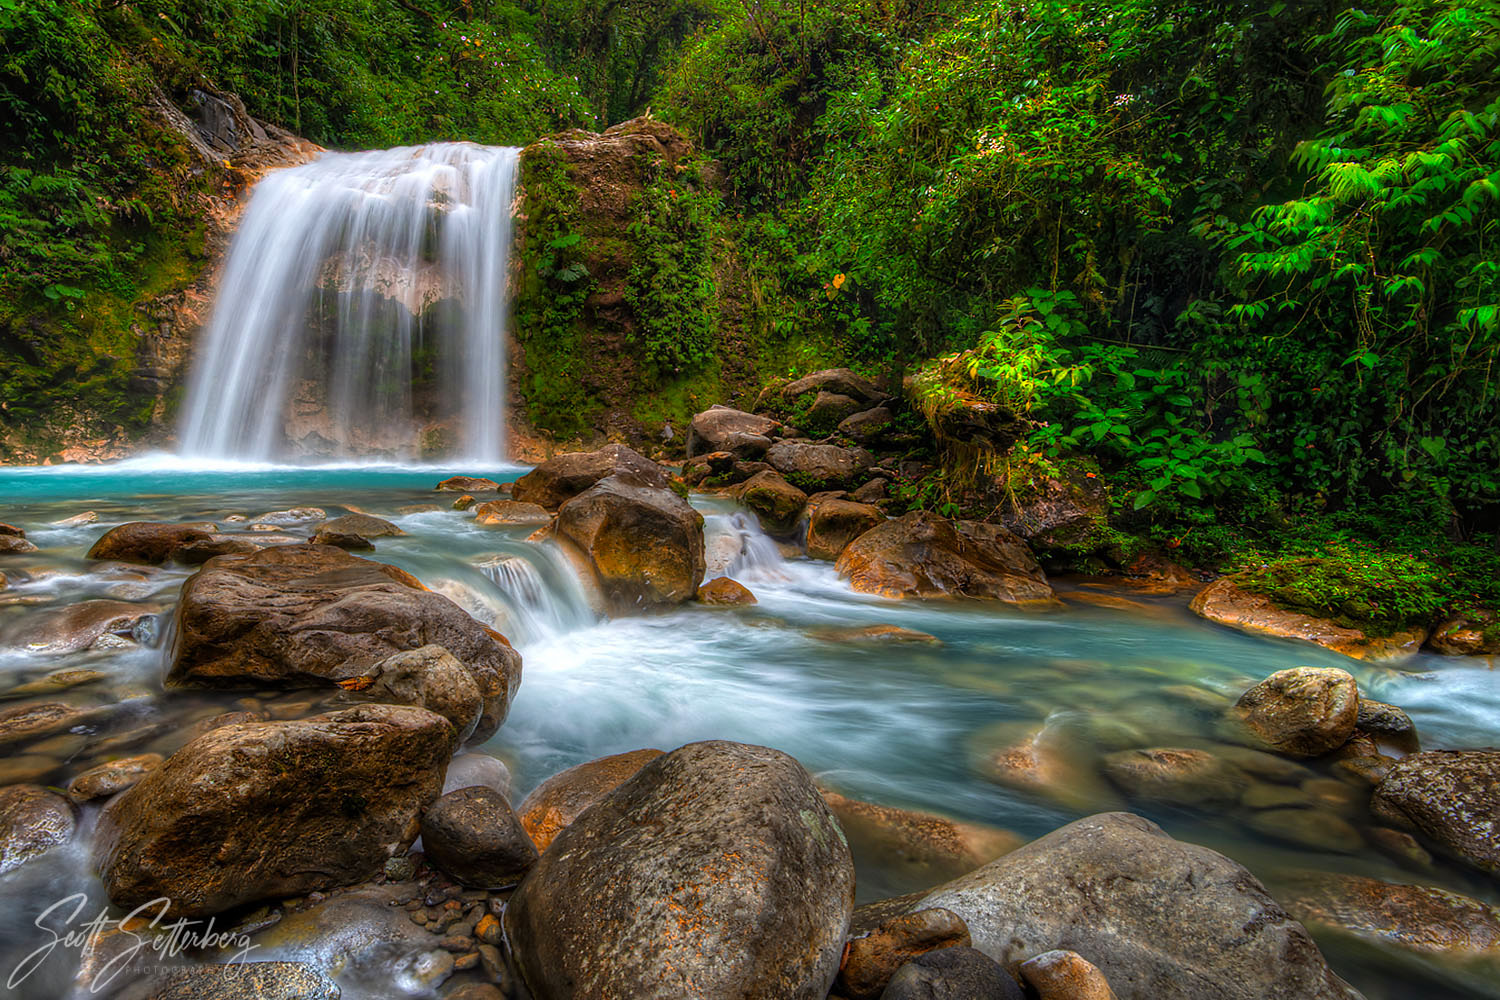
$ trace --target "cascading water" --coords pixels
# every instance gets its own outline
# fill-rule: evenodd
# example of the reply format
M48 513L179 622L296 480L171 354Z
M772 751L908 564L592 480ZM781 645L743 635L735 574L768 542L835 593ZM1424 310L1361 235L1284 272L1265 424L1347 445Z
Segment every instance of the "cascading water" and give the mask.
M519 150L462 143L445 143L370 152L326 154L315 162L269 174L257 186L231 248L207 338L193 368L181 431L183 454L203 458L255 460L366 455L399 459L444 454L491 462L504 459L505 349L508 262Z
M707 578L726 576L744 580L785 580L786 563L775 541L764 533L754 515L744 511L726 514L711 514L705 517L705 545L707 560Z

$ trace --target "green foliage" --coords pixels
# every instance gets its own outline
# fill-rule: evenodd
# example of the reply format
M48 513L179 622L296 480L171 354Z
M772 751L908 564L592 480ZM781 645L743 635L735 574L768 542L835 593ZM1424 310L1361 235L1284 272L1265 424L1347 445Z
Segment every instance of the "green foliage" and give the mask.
M680 163L677 170L667 170L657 156L642 165L647 179L633 207L629 233L633 258L625 294L639 324L635 339L657 380L694 373L712 358L717 323L712 249L719 198L703 185L695 166Z
M1282 607L1385 635L1406 627L1429 625L1444 603L1441 572L1430 561L1407 554L1382 552L1366 542L1340 540L1327 546L1322 555L1289 557L1253 566L1235 575L1236 582L1254 592L1264 594Z

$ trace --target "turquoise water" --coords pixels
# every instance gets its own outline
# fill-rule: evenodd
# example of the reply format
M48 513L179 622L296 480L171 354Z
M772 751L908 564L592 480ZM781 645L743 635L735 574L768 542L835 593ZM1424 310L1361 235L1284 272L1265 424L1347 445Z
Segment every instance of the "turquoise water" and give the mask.
M241 707L244 693L181 694L161 690L162 650L133 642L62 656L42 656L5 640L48 611L86 597L148 603L167 615L188 568L166 568L133 580L98 572L82 555L109 526L132 519L211 520L232 531L264 512L313 504L334 515L354 509L395 520L409 535L380 541L374 558L400 565L510 636L524 656L524 679L506 725L483 749L508 763L516 800L556 770L602 755L647 746L667 749L698 739L731 739L777 746L846 794L894 806L928 810L1034 837L1091 811L1123 807L1144 813L1174 834L1227 852L1272 885L1294 869L1332 870L1442 886L1493 902L1500 901L1494 883L1441 862L1430 871L1405 870L1367 847L1333 851L1297 846L1251 831L1243 811L1206 811L1130 802L1097 777L1097 755L1122 746L1214 746L1219 736L1202 698L1229 699L1274 670L1301 664L1342 666L1354 673L1366 695L1402 706L1413 716L1427 749L1493 745L1500 723L1500 676L1483 663L1424 657L1395 667L1363 664L1311 646L1251 637L1204 623L1186 612L1184 596L1148 597L1077 581L1058 581L1067 606L1055 612L1024 612L992 605L889 601L852 594L826 563L770 559L729 567L760 599L753 609L693 608L612 621L595 614L565 562L518 530L483 529L432 486L453 473L514 480L521 469L195 466L159 459L99 468L0 469L0 519L24 527L41 552L0 558L12 586L0 594L0 691L66 667L98 668L108 679L48 697L106 711L85 732L57 746L56 768L37 781L65 782L112 738L158 729L127 752L175 749L193 719ZM1320 937L1338 972L1373 997L1500 997L1491 973ZM1042 729L1082 776L1038 793L1002 787L983 776L986 755ZM80 845L0 879L0 891L20 899L63 884L98 893ZM926 887L865 859L859 864L861 900ZM940 644L853 642L849 628L890 624L931 634ZM301 692L263 698L259 706L285 713L323 711L323 693ZM711 538L735 531L726 502L702 499ZM0 941L26 941L30 909L0 917ZM59 527L53 523L86 510L99 515L94 523Z

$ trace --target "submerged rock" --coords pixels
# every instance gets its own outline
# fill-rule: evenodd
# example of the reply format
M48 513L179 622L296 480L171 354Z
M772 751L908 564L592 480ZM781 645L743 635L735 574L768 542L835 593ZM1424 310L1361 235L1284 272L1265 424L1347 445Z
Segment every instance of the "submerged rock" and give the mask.
M1026 838L1006 830L953 820L942 816L855 800L823 787L822 794L844 832L856 862L889 873L897 873L906 884L928 886L969 872L1021 846Z
M644 484L627 476L614 476L601 480L561 506L555 525L555 535L576 545L589 558L605 596L620 610L688 602L695 597L706 568L703 517L673 491Z
M0 876L10 872L51 849L65 843L72 837L75 827L74 809L67 799L39 786L20 784L0 787Z
M596 451L564 454L550 459L515 482L512 494L513 500L534 504L554 511L603 480L619 474L629 475L645 486L665 490L669 485L666 474L658 464L623 445L611 444Z
M1500 908L1449 891L1425 886L1394 884L1354 875L1322 872L1303 872L1289 879L1278 896L1299 920L1409 951L1454 957L1500 959Z
M1245 692L1232 709L1233 716L1243 723L1251 735L1268 748L1292 757L1305 758L1320 756L1339 748L1353 735L1358 720L1359 696L1355 680L1348 672L1337 668L1298 667L1276 672Z
M1332 973L1306 930L1286 913L1247 870L1216 852L1170 838L1151 822L1129 813L1095 815L1069 824L926 896L920 906L949 908L965 919L976 947L1009 968L1060 947L1080 952L1099 968L1121 1000L1187 1000L1297 997L1303 1000L1352 1000L1359 995Z
M341 992L337 984L323 973L305 964L294 962L235 962L222 964L193 966L154 976L145 992L138 992L136 987L128 987L119 1000L293 1000L339 1000Z
M333 547L302 544L275 547L249 556L224 556L183 584L167 678L168 686L249 687L308 687L361 681L374 667L394 654L430 645L441 646L469 671L485 702L475 738L488 738L500 725L521 679L521 660L503 636L474 620L450 600L430 591L401 569L359 558Z
M921 510L880 524L847 545L835 566L842 577L848 578L856 591L894 598L970 597L999 600L1013 603L1052 602L1055 594L1028 548L1000 526L965 521L951 522Z
M555 838L587 809L634 775L644 766L662 755L663 750L643 749L600 758L562 771L543 782L524 799L518 810L522 825L539 851L545 852Z
M1310 849L1349 854L1358 852L1364 845L1363 838L1357 829L1334 812L1316 808L1274 808L1255 813L1247 819L1249 827L1270 837Z
M4 631L4 644L37 653L54 654L72 653L91 648L107 636L130 637L141 622L161 612L161 606L153 604L136 604L112 600L87 600L33 613L20 619Z
M1414 831L1442 852L1473 867L1500 876L1500 749L1457 751L1428 751L1408 756L1391 767L1375 789L1370 808L1378 818Z
M205 916L256 900L280 898L359 882L379 875L387 859L403 854L417 835L420 812L440 795L444 769L455 745L452 727L442 717L421 708L371 705L295 722L245 723L225 726L198 737L112 802L102 814L93 860L112 902L127 909L166 896L174 916Z
M928 909L894 917L866 935L851 941L835 987L836 993L851 1000L876 1000L900 967L926 953L943 948L970 946L970 937L967 927L958 915L943 909Z
M742 997L824 1000L838 969L853 904L854 872L847 845L806 771L794 759L771 749L722 742L689 744L648 764L564 830L511 899L505 914L506 930L527 983L538 999Z
M769 437L780 425L773 419L719 405L694 415L689 426L685 452L689 458L716 452L728 452L742 458L759 458L769 446ZM759 443L755 439L765 442L756 455L754 445Z
M807 495L776 472L767 470L753 475L738 487L734 494L737 499L756 514L763 529L769 534L782 537L790 536L800 522L807 505Z
M1189 609L1206 619L1247 632L1308 641L1354 658L1375 660L1403 658L1417 652L1426 638L1426 630L1399 632L1387 637L1370 636L1361 631L1340 626L1330 621L1279 608L1269 599L1241 588L1229 577L1212 582L1193 598Z
M811 509L806 540L807 553L811 558L836 561L850 543L885 520L885 515L877 507L845 500L829 500L817 504Z
M539 854L507 800L496 790L483 786L472 786L444 794L424 811L421 822L423 848L429 860L463 885L480 888L504 888L516 885L537 860Z
M1155 748L1122 751L1105 756L1103 770L1107 777L1133 800L1190 806L1228 805L1239 801L1250 782L1243 772L1207 751L1197 749Z
M101 713L59 702L25 704L0 712L0 750L19 744L32 743L74 728L91 724Z

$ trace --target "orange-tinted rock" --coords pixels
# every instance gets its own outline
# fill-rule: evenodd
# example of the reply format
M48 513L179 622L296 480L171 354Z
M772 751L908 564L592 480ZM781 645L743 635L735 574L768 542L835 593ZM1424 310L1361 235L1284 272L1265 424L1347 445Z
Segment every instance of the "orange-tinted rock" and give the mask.
M475 523L486 526L533 525L542 525L550 523L552 516L547 510L539 505L511 500L495 500L474 507Z
M467 493L476 492L493 492L499 489L499 484L489 478L461 476L454 476L437 484L434 491Z
M557 835L591 805L608 794L663 752L655 749L644 749L610 756L581 764L550 777L529 794L517 809L522 825L540 852L545 852Z
M752 592L741 584L727 577L718 577L703 584L698 588L697 599L702 604L721 606L740 606L755 605L757 601Z
M925 886L955 878L998 858L1024 843L1026 838L1006 830L953 820L942 816L851 799L824 787L821 793L844 831L857 862L898 876L907 884Z
M1232 710L1232 715L1244 725L1251 736L1272 750L1292 757L1305 758L1320 756L1340 748L1354 733L1359 713L1359 697L1356 682L1348 672L1337 668L1299 667L1276 672L1244 693Z
M1293 879L1277 895L1290 912L1304 923L1326 927L1408 951L1464 958L1481 957L1500 958L1500 908L1450 891L1426 886L1394 884L1354 875L1319 872L1309 872Z
M894 598L970 597L1018 603L1053 602L1054 592L1033 555L1021 541L1000 526L972 522L951 522L930 513L921 511L883 522L846 546L835 567L848 580L856 591Z
M899 968L919 956L941 948L970 946L968 927L958 915L943 909L926 909L892 918L868 934L851 941L835 987L835 992L852 1000L877 1000Z
M1102 972L1074 951L1054 950L1036 956L1021 963L1017 970L1022 980L1036 991L1038 1000L1115 1000L1115 996Z
M1280 608L1267 598L1240 588L1231 578L1225 577L1211 583L1196 595L1189 606L1193 612L1211 621L1252 633L1308 641L1354 658L1373 660L1402 658L1418 651L1426 638L1426 630L1401 632L1387 637L1372 637L1358 630L1340 626L1333 622Z
M778 472L767 470L758 473L748 479L735 490L734 496L757 515L762 528L768 533L785 537L795 529L802 517L808 498L804 492L791 484Z
M694 599L704 575L706 564L702 516L672 490L644 485L624 475L605 478L561 506L554 528L557 536L572 543L589 558L602 591L618 611L630 611L652 606L678 604Z
M811 508L806 543L808 555L816 559L836 561L848 544L885 520L885 515L876 507L846 500L836 499L821 502Z

